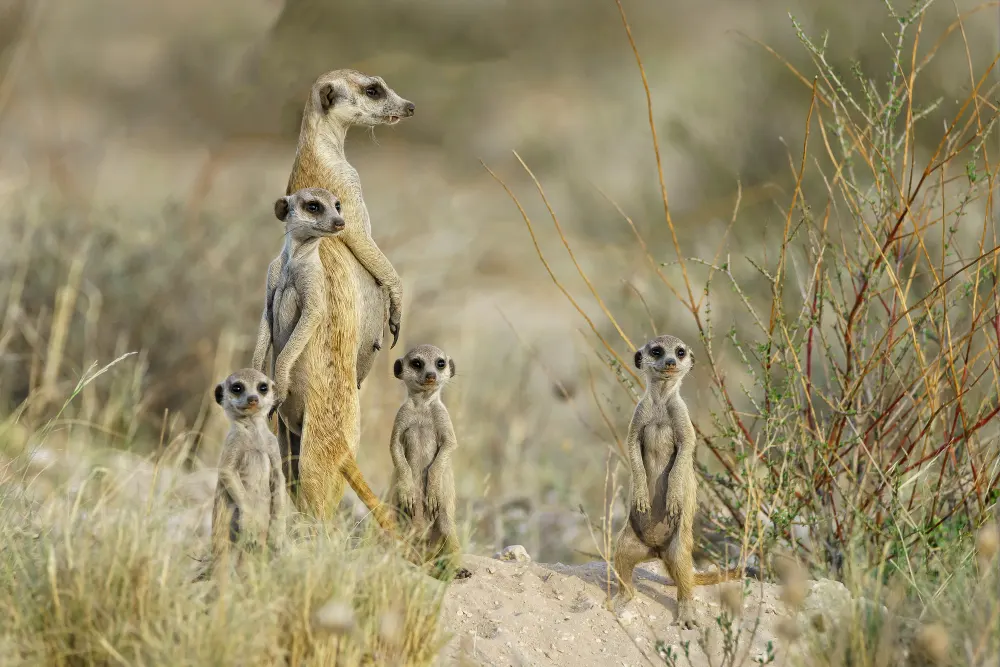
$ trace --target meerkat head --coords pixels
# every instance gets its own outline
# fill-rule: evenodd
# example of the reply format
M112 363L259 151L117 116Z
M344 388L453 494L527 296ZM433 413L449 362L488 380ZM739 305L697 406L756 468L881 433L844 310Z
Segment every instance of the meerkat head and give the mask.
M409 393L430 393L440 391L455 374L455 362L440 349L432 345L420 345L410 350L402 358L395 360L393 372L396 378L403 381Z
M650 340L639 350L635 353L634 360L636 368L643 371L648 378L672 380L678 383L688 373L695 362L694 356L686 344L678 338L670 335L662 335Z
M261 372L250 368L244 368L233 373L215 387L215 400L225 411L230 420L250 418L260 415L268 415L273 404L273 382Z
M320 76L312 87L309 110L325 121L342 127L359 126L393 125L402 118L414 116L415 105L389 88L381 77L367 75L354 70L344 69L329 72Z
M341 214L341 201L327 190L322 188L303 188L289 195L276 200L274 207L275 216L285 224L286 232L301 240L310 238L332 236L341 232L345 227L345 221Z

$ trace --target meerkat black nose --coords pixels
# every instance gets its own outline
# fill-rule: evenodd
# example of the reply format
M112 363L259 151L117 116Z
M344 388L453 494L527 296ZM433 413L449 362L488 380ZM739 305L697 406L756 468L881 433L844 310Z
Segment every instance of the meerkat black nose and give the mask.
M405 109L408 116L413 116L415 111L415 105L411 102L407 102L405 106Z
M436 373L434 372L427 372L425 376L425 380L430 381L436 381L437 377Z
M671 358L669 358L665 360L665 364L670 367L672 367L676 366L676 360Z
M248 405L253 406L254 406L258 405L259 401L258 397L255 395L251 395L246 398Z

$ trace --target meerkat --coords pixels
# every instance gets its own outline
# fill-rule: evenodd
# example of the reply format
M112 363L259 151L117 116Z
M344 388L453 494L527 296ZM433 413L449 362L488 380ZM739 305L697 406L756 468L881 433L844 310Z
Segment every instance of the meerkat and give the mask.
M323 188L305 188L275 201L274 215L285 224L285 243L281 254L269 267L265 304L255 347L254 366L261 371L268 348L273 352L272 374L275 384L274 403L280 419L290 432L301 435L312 417L305 395L305 368L300 360L322 322L329 318L324 287L324 276L319 257L319 244L321 239L341 234L346 226L338 199ZM345 477L382 527L392 532L394 525L388 511L370 489L350 452L346 450L338 453L324 453L324 461ZM355 255L368 259L381 255L376 246L356 246L364 237L355 237ZM295 470L295 461L286 461L282 464L287 469ZM326 447L328 443L320 441L309 446L318 449ZM293 498L299 497L292 487Z
M394 375L404 383L408 396L397 412L390 439L390 452L394 467L391 496L395 507L407 519L413 533L425 554L439 561L456 578L463 579L471 576L471 572L459 564L461 549L456 533L454 477L451 460L457 441L449 413L441 398L442 390L455 375L455 362L440 349L431 345L419 345L394 362Z
M618 536L613 564L620 583L616 607L626 603L636 595L631 576L637 564L660 558L677 588L678 606L677 622L688 628L696 627L693 606L693 587L740 578L741 572L737 569L704 574L694 572L692 555L693 545L693 521L697 506L694 464L695 432L686 405L679 392L682 380L695 364L695 358L686 344L675 336L663 335L648 341L634 356L634 365L645 374L646 388L634 411L628 430L626 445L632 477L630 510L627 522Z
M341 236L323 239L318 248L324 274L328 313L301 357L304 365L304 399L310 418L298 436L279 418L278 433L284 456L300 461L297 470L285 470L298 484L303 503L320 516L327 516L343 497L345 478L334 462L357 455L360 433L360 408L358 379L365 379L382 344L382 335L387 323L386 291L390 301L401 296L401 285L380 285L347 247L351 234L371 236L371 225L357 172L345 159L344 142L349 127L393 124L414 114L414 105L390 89L382 79L346 69L325 73L316 80L305 105L295 159L285 194L307 187L322 187L338 195L347 225Z
M274 402L274 383L264 374L254 369L244 368L233 373L214 388L215 402L222 407L230 422L230 427L223 445L218 468L218 479L212 518L210 570L229 560L234 546L237 547L234 564L239 568L246 552L259 553L265 545L272 554L281 551L284 538L285 481L279 459L280 455L278 441L268 425L268 415Z

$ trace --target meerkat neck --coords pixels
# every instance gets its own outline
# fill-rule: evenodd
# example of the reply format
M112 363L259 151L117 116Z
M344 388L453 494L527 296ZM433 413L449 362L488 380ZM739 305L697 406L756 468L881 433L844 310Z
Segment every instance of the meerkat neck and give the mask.
M649 378L647 382L647 392L654 401L660 403L670 401L679 394L679 390L681 383L681 378L659 377L654 376Z
M313 235L309 235L297 232L293 229L286 231L285 240L285 249L286 259L298 259L305 256L318 249L319 243L321 237Z
M414 392L410 394L410 401L417 407L423 408L436 402L440 401L440 396L441 390L439 388L434 390L419 392Z
M346 160L344 147L349 126L344 124L326 122L324 123L313 113L303 119L302 136L312 137L317 151L327 159L335 157Z

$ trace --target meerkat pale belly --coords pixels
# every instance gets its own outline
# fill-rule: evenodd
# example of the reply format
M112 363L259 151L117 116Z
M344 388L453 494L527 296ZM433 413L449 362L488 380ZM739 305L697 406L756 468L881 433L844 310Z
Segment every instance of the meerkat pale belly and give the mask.
M646 484L650 501L650 509L643 513L637 512L633 506L630 512L630 521L637 535L643 542L652 546L666 547L668 541L677 531L679 517L668 515L666 504L670 472L676 456L676 447L674 443L672 422L647 424L640 435L640 449L646 476Z

